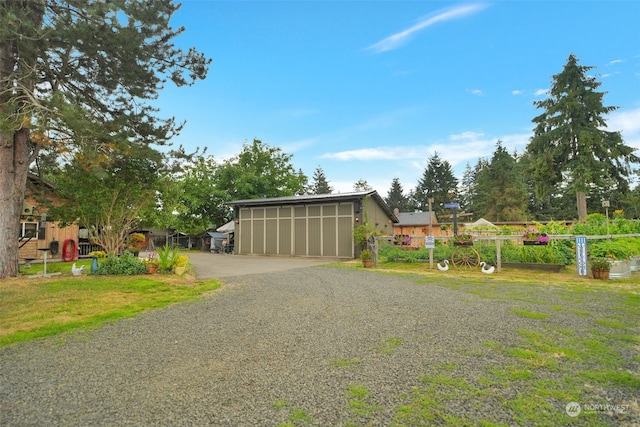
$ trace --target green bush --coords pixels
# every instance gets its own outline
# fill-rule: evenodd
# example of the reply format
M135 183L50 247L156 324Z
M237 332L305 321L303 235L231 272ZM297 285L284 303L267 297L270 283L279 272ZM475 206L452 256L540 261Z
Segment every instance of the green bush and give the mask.
M145 274L147 270L143 262L126 250L122 256L118 257L112 255L101 261L95 274L102 275L132 275Z
M606 257L616 259L625 259L631 256L638 255L640 254L640 238L615 238L617 239L607 240L603 239L590 242L588 249L591 257Z

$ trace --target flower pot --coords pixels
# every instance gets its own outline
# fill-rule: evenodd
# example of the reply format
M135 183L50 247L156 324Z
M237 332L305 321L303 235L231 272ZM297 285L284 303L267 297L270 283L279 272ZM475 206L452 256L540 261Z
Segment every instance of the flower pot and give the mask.
M474 244L475 243L471 240L469 241L457 241L459 242L454 241L453 244L455 246L473 246Z
M609 279L610 274L609 270L593 269L592 268L592 272L594 279L607 280Z
M371 259L365 259L367 260L362 260L363 267L366 268L372 268L373 264L373 260Z
M636 256L632 256L629 261L630 266L630 270L633 272L636 271L640 271L640 255Z
M537 246L542 245L548 245L548 242L545 241L545 242L537 240L523 240L523 244L528 246L531 245Z
M154 274L156 273L158 269L158 265L152 264L147 264L147 273L150 274Z
M180 275L184 274L186 270L186 267L175 267L174 270L175 274Z
M611 266L610 273L609 277L613 279L618 278L622 278L630 276L631 272L629 260L616 260L614 261L610 261Z

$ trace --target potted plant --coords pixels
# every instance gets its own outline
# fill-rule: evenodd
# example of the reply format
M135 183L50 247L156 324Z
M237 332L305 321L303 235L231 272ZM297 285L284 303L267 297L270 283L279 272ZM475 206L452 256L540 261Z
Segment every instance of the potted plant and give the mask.
M98 270L99 266L98 258L106 258L107 256L106 252L105 252L101 250L95 250L97 251L92 251L88 254L92 257L92 262L90 268L90 270L91 274L95 274Z
M155 259L150 259L152 260L145 260L144 263L146 266L148 275L149 274L154 274L158 271L159 265L159 261Z
M601 257L597 257L592 259L590 263L591 268L594 279L601 279L605 280L609 279L609 275L611 267L609 260L606 258Z
M160 261L156 256L157 255L153 252L149 253L148 258L143 261L143 262L147 268L147 273L149 274L153 274L157 272L159 267Z
M140 251L146 246L146 240L145 236L141 233L133 233L129 235L127 243L127 249L131 251L135 255L133 256L138 256Z
M460 234L453 237L453 244L456 246L473 246L473 236L469 234Z
M373 255L371 251L367 249L365 249L361 251L360 257L364 268L371 268L373 264Z
M523 245L547 245L549 241L549 237L546 233L542 233L536 232L532 230L527 230L523 236Z

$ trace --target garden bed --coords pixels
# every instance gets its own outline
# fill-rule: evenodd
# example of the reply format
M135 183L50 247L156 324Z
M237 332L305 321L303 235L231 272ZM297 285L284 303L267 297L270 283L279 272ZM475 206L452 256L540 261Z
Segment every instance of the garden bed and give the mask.
M511 268L533 270L539 270L553 272L559 272L564 271L565 265L561 264L525 263L511 262L502 262L501 264L502 268Z

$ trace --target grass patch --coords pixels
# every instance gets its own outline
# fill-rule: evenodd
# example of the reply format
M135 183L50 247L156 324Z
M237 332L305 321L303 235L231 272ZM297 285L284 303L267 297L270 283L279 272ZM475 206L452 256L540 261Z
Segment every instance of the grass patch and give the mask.
M354 359L350 359L334 360L330 362L331 366L339 367L344 368L353 367L358 365L362 363L361 359L357 358L352 358Z
M402 340L401 340L397 338L390 338L380 343L379 352L385 355L389 355L393 354L402 343Z
M549 317L549 315L545 313L535 312L528 311L519 309L511 309L511 312L520 316L532 319L545 319Z
M197 281L169 276L153 275L155 276L127 276L123 277L89 276L31 279L11 279L0 281L0 346L8 345L63 333L74 330L98 327L106 323L133 316L145 311L162 308L174 303L196 299L203 294L220 287L220 283L214 280Z
M302 423L305 424L313 424L313 418L307 414L305 410L298 408L292 408L291 412L289 416L289 419L294 425Z
M601 319L595 321L596 324L609 328L616 329L620 329L624 330L628 328L626 324L620 321L616 320Z
M380 405L375 404L371 392L363 386L351 384L348 388L346 394L348 401L348 411L361 419L369 418L382 409Z

